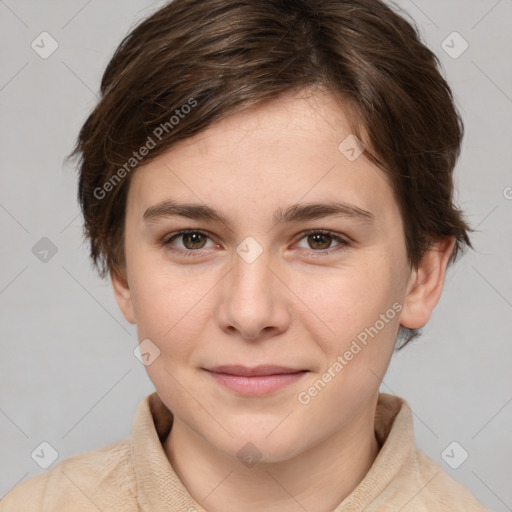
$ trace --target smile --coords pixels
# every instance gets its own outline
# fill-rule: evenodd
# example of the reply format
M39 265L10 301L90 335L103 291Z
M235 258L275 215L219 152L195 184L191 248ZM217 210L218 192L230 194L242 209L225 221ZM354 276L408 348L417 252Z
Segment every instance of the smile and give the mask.
M239 394L250 396L260 396L272 393L300 380L309 371L282 367L278 366L262 366L251 368L240 366L219 366L206 371L220 384Z

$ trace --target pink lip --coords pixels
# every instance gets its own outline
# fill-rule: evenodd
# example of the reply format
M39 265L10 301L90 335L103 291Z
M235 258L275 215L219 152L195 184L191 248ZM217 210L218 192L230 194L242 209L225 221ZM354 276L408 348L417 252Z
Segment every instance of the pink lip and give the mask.
M273 392L299 380L307 371L279 366L260 366L251 368L238 365L227 365L223 366L218 366L207 370L217 382L238 393L249 396L261 396Z

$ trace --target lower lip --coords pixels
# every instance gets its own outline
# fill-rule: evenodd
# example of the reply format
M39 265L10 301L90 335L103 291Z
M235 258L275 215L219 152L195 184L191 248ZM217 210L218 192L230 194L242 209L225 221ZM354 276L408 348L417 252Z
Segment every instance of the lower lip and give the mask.
M221 373L209 372L216 381L228 388L240 394L251 396L262 396L274 392L300 380L305 375L306 371L287 374L279 374L256 376L243 376Z

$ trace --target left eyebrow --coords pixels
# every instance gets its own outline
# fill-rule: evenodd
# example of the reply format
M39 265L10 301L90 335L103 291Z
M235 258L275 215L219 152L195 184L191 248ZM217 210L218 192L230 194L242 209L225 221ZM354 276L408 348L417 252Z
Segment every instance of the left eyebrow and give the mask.
M326 203L309 203L292 205L283 210L279 207L274 213L273 227L279 224L311 220L332 216L350 218L370 223L376 219L372 213L349 203L339 202L330 202ZM233 222L229 216L206 205L190 203L180 203L170 200L165 200L147 209L143 215L143 220L148 223L157 221L162 218L179 216L199 220L223 222L228 228L232 229Z
M375 220L374 215L370 212L348 203L340 202L329 202L327 203L310 203L293 205L287 208L283 211L279 208L274 214L274 222L273 226L286 222L293 222L316 219L331 216L351 218L363 221L369 223Z

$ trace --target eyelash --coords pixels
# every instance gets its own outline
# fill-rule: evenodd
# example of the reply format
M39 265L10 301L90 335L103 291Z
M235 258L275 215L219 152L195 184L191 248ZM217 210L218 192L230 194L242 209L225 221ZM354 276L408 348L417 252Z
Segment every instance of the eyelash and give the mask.
M168 250L183 256L201 256L206 249L189 250L191 249L180 249L173 246L171 242L180 237L190 233L199 234L211 239L211 238L206 232L195 229L188 229L166 235L161 243L162 246L166 246ZM340 244L333 248L321 250L310 249L310 252L315 255L321 256L328 255L336 251L342 250L350 245L349 242L332 231L315 229L317 230L311 230L301 233L298 242L307 237L316 234L327 235Z

